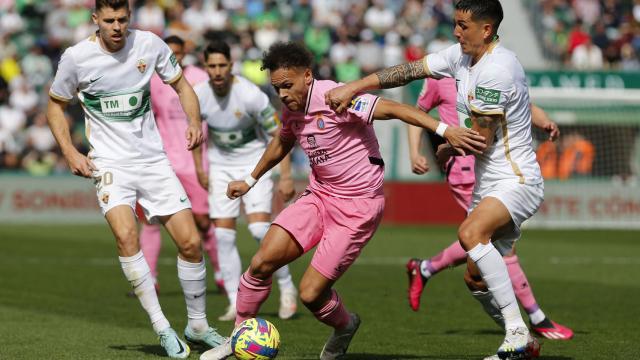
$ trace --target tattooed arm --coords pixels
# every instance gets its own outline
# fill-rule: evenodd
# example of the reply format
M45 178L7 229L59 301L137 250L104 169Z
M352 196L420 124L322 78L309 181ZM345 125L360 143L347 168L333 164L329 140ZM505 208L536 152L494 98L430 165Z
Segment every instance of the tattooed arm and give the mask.
M340 113L349 106L351 100L356 94L370 90L392 88L402 86L414 80L426 78L429 74L422 59L416 61L386 68L363 78L349 83L334 89L325 93L325 103L338 113Z
M504 117L502 114L498 115L489 115L472 112L471 115L472 125L472 129L476 131L485 138L486 149L488 149L494 141L496 130L499 125Z

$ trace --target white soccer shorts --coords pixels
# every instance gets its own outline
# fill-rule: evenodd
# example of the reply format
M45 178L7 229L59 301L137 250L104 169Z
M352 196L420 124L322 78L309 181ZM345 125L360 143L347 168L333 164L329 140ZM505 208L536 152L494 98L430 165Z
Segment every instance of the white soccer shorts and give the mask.
M272 209L273 189L274 184L271 178L271 170L262 176L250 191L240 198L232 200L227 197L227 192L228 184L232 181L243 180L250 175L253 168L225 168L212 165L210 170L209 181L209 211L211 219L218 219L237 218L240 214L240 202L242 201L246 214L259 213L271 213Z
M174 172L168 160L166 163L147 165L126 166L100 165L96 164L98 171L94 172L94 177L98 199L103 215L116 206L123 205L129 205L135 212L136 201L140 204L148 221L153 224L158 222L157 216L172 215L183 209L191 208L191 204L184 189Z
M497 250L504 256L509 254L515 242L520 238L521 234L520 228L523 222L533 216L537 211L541 205L544 199L544 183L530 185L517 183L511 180L494 183L480 187L476 185L473 194L473 200L468 212L470 214L483 198L488 197L494 197L504 204L511 216L514 225L512 229L507 229L494 234L492 241Z

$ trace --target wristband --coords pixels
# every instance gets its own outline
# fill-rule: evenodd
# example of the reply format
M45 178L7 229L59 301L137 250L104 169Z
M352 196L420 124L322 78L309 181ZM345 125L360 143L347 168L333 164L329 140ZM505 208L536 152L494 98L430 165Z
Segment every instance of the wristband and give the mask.
M257 179L254 178L250 175L243 180L249 185L250 188L254 186L257 182Z
M442 137L444 137L444 134L446 130L448 127L448 125L442 122L440 122L435 132L438 135Z

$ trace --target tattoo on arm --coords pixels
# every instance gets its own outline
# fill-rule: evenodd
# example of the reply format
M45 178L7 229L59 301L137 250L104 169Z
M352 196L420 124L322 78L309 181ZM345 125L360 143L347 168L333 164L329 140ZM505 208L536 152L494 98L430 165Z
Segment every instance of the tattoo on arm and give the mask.
M490 116L483 115L479 115L475 117L475 120L479 127L484 128L488 128L492 127L495 123L496 119L494 117Z
M426 78L428 76L422 59L413 62L394 66L378 71L376 74L379 80L380 87L384 89L402 86L414 80Z

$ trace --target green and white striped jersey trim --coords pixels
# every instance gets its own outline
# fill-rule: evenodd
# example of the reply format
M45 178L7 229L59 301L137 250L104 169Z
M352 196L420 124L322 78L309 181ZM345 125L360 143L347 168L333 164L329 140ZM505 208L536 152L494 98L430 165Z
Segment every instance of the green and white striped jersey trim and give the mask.
M118 92L92 94L81 91L81 100L88 112L98 119L106 121L114 121L127 122L143 116L151 110L151 100L149 87L144 89L117 91Z

